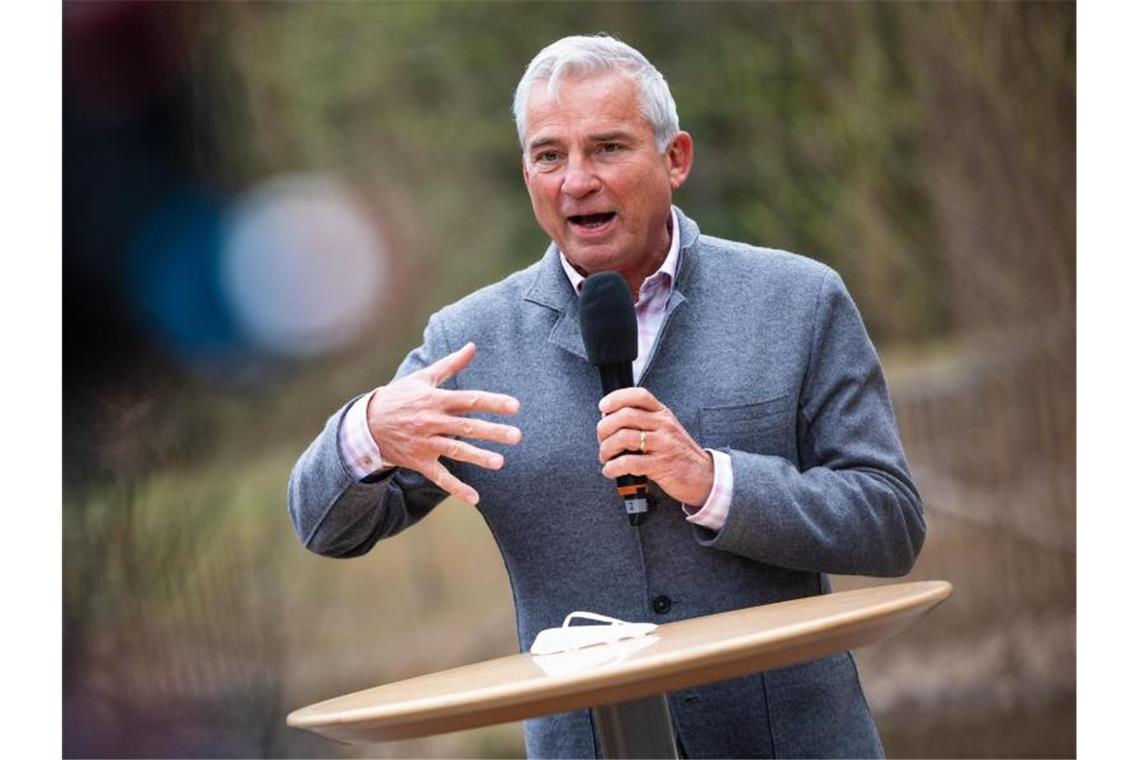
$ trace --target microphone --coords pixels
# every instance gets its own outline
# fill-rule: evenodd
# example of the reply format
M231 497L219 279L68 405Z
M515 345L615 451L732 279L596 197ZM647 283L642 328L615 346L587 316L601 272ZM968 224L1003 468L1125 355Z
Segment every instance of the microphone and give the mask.
M594 274L586 278L581 290L579 307L581 330L589 362L598 367L604 396L615 390L634 386L632 364L638 353L638 327L631 293L625 280L616 272L608 271ZM617 478L617 489L623 500L630 524L636 526L644 522L649 506L648 480L645 476L623 475Z

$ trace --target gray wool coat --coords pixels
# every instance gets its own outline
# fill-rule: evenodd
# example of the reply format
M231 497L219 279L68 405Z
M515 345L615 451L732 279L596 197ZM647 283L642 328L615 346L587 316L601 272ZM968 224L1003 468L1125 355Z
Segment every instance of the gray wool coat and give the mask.
M412 373L473 340L479 349L473 364L444 387L504 392L520 399L521 442L514 446L479 443L504 455L506 465L498 472L447 460L449 468L482 495L478 507L500 550L511 582L520 648L527 651L540 629L560 625L566 613L582 608L631 621L665 622L830 592L828 573L899 576L910 571L925 537L921 503L905 460L880 363L855 306L836 272L819 263L787 252L758 248L705 236L678 210L681 260L666 316L639 382L664 403L702 446L726 451L733 461L734 489L726 524L717 533L688 523L679 504L654 487L658 502L642 527L630 527L612 481L601 476L595 433L601 389L597 370L587 362L578 321L578 301L553 246L533 265L442 309L428 320L423 344L406 357L396 376ZM850 653L844 653L812 662L674 693L668 697L678 740L689 757L881 757L882 750ZM334 558L360 555L424 517L447 495L415 472L399 469L365 483L352 478L338 450L338 428L348 405L337 411L297 462L289 482L288 505L294 528L306 548ZM533 757L595 757L600 753L588 710L525 721L527 753Z

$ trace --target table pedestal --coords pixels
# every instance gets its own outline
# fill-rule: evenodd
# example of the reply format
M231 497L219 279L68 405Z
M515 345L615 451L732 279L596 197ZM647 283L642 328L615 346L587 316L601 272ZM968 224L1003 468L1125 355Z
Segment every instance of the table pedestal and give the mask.
M663 694L592 708L601 746L603 757L610 759L619 758L669 758L674 759L678 757L667 700Z

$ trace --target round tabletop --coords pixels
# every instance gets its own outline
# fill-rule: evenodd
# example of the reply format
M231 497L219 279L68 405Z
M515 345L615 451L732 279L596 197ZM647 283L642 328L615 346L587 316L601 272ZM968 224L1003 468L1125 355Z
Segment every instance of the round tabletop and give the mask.
M314 704L290 713L286 723L343 743L369 743L426 736L641 698L799 663L873 643L904 631L951 594L952 585L941 580L879 586L788 601L662 624L648 636L549 655L516 654L384 685Z

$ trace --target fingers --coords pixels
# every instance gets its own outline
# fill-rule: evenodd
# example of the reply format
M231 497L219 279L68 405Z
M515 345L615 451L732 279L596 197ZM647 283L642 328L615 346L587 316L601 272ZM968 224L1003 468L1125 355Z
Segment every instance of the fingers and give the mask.
M474 343L469 342L459 350L440 359L422 370L428 377L433 385L438 387L467 367L475 356L476 348Z
M438 436L431 439L431 444L439 454L453 460L462 461L488 469L495 470L501 469L504 463L502 455L486 450L456 439Z
M623 475L643 475L652 476L652 460L648 457L635 454L626 454L615 458L605 463L602 469L603 476L613 479Z
M639 387L630 387L614 391L604 397L599 404L599 408L602 413L608 415L613 413L622 408L630 407L642 409L649 412L657 412L666 408L647 389Z
M518 413L520 404L516 398L508 395L476 390L451 391L440 389L437 393L442 403L442 407L446 412L459 414L474 412L483 412L502 415L514 415Z
M420 472L442 489L463 501L473 506L479 502L479 495L474 489L451 474L442 463L437 460L431 465Z
M440 401L439 408L446 412L456 414L480 412L502 415L514 415L518 413L520 405L518 399L508 395L475 390L455 391L440 389L437 397ZM469 366L476 353L476 345L470 341L462 348L442 358L418 373L437 388Z
M440 434L491 441L507 444L515 444L521 440L521 431L514 426L496 423L478 419L463 417L446 417L439 426Z
M655 413L632 407L625 407L603 418L597 425L597 437L599 442L603 441L623 428L628 428L632 430L653 430L661 427L662 421Z
M628 452L636 454L651 454L659 450L654 448L654 439L656 432L623 428L602 441L599 450L599 461L604 463ZM641 452L641 436L644 431L645 437L645 450Z

